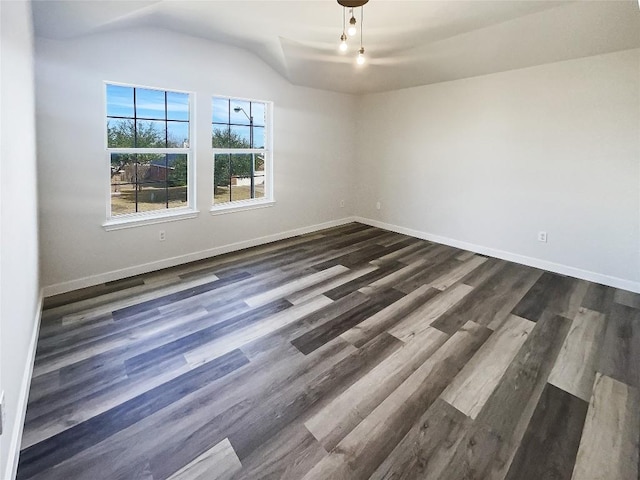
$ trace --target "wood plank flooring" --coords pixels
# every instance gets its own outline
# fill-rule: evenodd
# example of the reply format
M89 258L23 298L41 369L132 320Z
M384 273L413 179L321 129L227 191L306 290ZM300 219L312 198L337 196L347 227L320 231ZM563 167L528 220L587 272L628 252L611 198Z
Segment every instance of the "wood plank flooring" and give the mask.
M640 295L523 266L359 224L351 224L46 299L22 443L18 479L156 480L277 479L495 479L638 480L640 433Z

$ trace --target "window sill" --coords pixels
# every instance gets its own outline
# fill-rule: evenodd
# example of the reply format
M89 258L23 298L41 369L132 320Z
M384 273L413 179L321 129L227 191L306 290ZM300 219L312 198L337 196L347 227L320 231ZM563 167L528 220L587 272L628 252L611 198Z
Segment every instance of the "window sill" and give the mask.
M275 200L250 200L248 201L241 201L231 202L215 206L213 206L210 210L211 215L221 215L241 211L257 209L271 207L275 205Z
M195 218L199 215L199 211L190 209L177 209L168 211L143 213L124 215L107 220L102 226L107 231L117 230L141 226Z

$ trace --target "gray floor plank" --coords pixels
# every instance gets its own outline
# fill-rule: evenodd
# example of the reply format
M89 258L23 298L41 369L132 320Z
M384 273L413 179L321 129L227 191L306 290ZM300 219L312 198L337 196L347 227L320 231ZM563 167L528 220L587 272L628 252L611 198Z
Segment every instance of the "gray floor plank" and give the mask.
M176 480L189 478L278 479L449 479L560 478L637 478L640 435L640 328L640 295L488 257L361 224L352 223L57 296L45 301L19 462L18 480Z

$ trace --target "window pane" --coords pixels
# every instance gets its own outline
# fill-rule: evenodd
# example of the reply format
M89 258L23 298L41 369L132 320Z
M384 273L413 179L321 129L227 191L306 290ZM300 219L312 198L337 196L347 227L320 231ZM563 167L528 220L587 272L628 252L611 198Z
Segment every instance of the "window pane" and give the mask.
M230 201L230 192L229 185L230 179L229 175L230 163L230 154L216 154L214 157L214 203L222 203Z
M116 185L112 184L111 193L111 215L113 216L127 214L136 212L135 189L135 184L124 183Z
M147 190L147 194L144 198L139 195L139 200L149 203L153 203L164 202L165 197L166 183L163 181L147 181L149 182L139 183L139 190L142 192Z
M225 98L218 98L214 97L212 101L212 123L221 123L225 124L229 123L229 100Z
M189 144L189 124L186 122L167 121L168 147L187 148Z
M169 208L179 208L188 206L188 190L186 184L181 186L170 186L167 188L168 196L169 201L168 202Z
M231 154L231 179L230 183L231 191L231 201L244 200L252 198L251 191L251 185L253 154Z
M188 156L183 154L111 154L111 216L133 213L188 206L188 188L187 184Z
M267 145L266 139L268 104L264 102L254 102L245 100L213 98L212 145L217 149L222 149L228 153L214 153L214 204L226 203L257 198L264 198L268 189L266 183L268 166L266 160L266 153L232 153L228 150L235 149L240 150L249 148L264 149Z
M111 212L112 216L132 213L136 213L136 189L137 155L133 154L111 154Z
M265 196L265 176L263 175L258 175L254 177L254 198L264 198Z
M111 179L113 184L115 178L117 178L119 182L135 182L135 179L131 175L136 173L132 171L126 171L126 167L135 164L135 155L131 154L111 154Z
M230 102L231 111L230 112L230 123L234 124L245 125L250 125L250 120L249 118L250 114L250 102L246 101L232 99ZM236 108L238 111L236 112Z
M149 159L149 155L137 155L137 161L134 165L135 170L134 173L133 181L139 183L145 182L149 180L153 174L151 171L151 162Z
M138 211L151 211L169 208L177 208L187 206L187 189L186 185L182 186L169 186L164 182L149 182L140 185L137 196L138 198Z
M133 87L129 87L107 84L107 116L126 117L133 117L134 115Z
M230 146L229 131L228 126L224 126L214 125L212 139L212 146L215 148L222 148Z
M167 164L167 159L165 155L156 160L152 161L148 164L144 181L148 183L157 182L165 182L168 180L169 168Z
M168 178L168 182L169 186L187 186L188 178L188 160L186 154L167 154Z
M264 175L265 169L265 161L264 154L255 154L254 157L254 169L255 173L259 175L260 174Z
M166 125L164 121L160 121L138 120L137 123L136 134L137 134L135 146L139 148L164 148L166 145Z
M250 148L250 126L240 126L230 125L230 136L229 143L228 147L233 148Z
M135 89L136 96L135 101L137 118L156 119L164 120L166 118L165 111L165 91L137 88Z
M137 193L138 209L139 212L144 212L160 210L167 208L166 201L167 197L166 186L165 182L149 182L147 183L139 184Z
M167 175L167 155L161 154L140 154L136 156L137 161L136 165L136 173L137 183L145 183L161 181L166 181Z
M264 148L265 146L265 133L266 131L264 127L254 127L253 148Z
M265 126L265 122L266 106L263 102L251 102L252 115L254 120L254 125L259 126Z
M231 176L240 177L250 177L252 173L252 165L253 159L251 154L231 154Z
M167 92L167 119L172 120L180 120L189 121L189 95L185 93L171 92Z
M189 94L184 93L111 85L107 85L107 109L109 113L107 117L108 148L189 148ZM164 120L167 115L171 117L169 121ZM120 118L120 116L129 116L132 118ZM165 94L167 103L165 107Z
M266 104L262 102L254 102L232 99L223 99L214 97L212 101L213 109L213 148L264 148L266 143ZM221 133L227 125L229 129L227 138ZM251 131L251 115L253 119L254 127Z
M239 179L232 176L231 183L231 201L235 201L246 200L251 199L250 184L250 179Z
M129 148L134 147L135 135L134 123L133 120L125 119L119 119L107 118L108 148Z

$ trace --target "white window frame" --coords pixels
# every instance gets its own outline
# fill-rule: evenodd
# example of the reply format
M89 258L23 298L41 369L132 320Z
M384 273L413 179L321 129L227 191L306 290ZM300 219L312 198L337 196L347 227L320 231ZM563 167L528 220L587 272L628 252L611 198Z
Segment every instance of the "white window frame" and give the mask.
M218 215L262 208L266 208L275 205L273 173L273 116L274 104L272 101L224 95L217 95L215 94L211 96L211 102L216 98L248 102L261 103L265 104L265 144L264 148L249 148L245 149L231 148L217 148L211 147L212 151L211 158L213 167L210 182L212 187L211 196L211 204L210 213L213 215ZM215 154L264 154L265 172L264 177L265 183L264 197L259 198L231 201L218 204L214 203L214 197L215 181L214 177L215 167ZM213 125L210 120L210 138L213 133Z
M111 211L111 183L110 172L107 179L106 212L106 221L103 225L104 229L108 231L193 218L197 217L199 213L196 206L195 138L194 113L195 93L183 90L108 81L103 81L104 110L103 114L104 122L104 141L106 165L106 171L111 172L111 155L120 153L125 154L187 154L187 206L162 209L148 212L139 212L112 216ZM112 85L169 92L183 93L189 95L189 146L181 148L108 148L107 85Z

